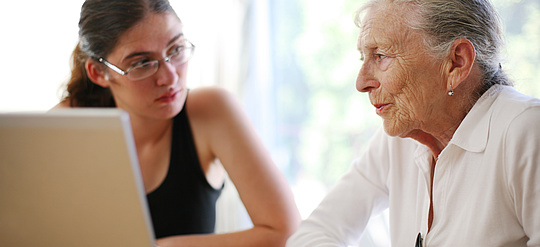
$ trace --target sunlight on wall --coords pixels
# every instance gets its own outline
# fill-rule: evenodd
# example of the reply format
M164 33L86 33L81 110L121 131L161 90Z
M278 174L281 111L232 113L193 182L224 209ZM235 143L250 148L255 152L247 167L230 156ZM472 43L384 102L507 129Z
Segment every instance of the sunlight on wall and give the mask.
M48 1L30 0L32 1L3 1L0 8L0 30L2 30L2 38L0 42L0 53L3 57L0 61L0 111L41 110L49 109L58 102L58 89L61 83L67 79L69 74L69 57L77 41L77 24L81 0L71 0L59 1L55 4Z
M49 109L58 103L62 92L61 88L69 78L70 72L70 56L78 41L78 23L81 5L85 0L59 0L51 1L32 0L23 2L17 1L3 1L0 5L0 28L2 35L0 42L0 53L4 57L0 61L0 112L19 111L43 111ZM186 35L197 47L196 54L190 64L190 76L197 77L190 86L211 85L216 83L214 78L219 71L206 69L218 63L216 54L228 52L215 44L218 36L222 36L224 32L231 32L229 42L237 42L241 38L238 25L232 25L226 30L227 24L238 22L230 17L242 17L239 13L235 14L238 8L234 4L240 4L240 1L223 1L201 0L197 1L177 0L172 0L171 3L184 23ZM230 18L218 18L223 10ZM229 85L233 82L222 82L222 84ZM227 63L232 67L236 64ZM208 8L209 4L215 7ZM230 47L229 51L235 47Z

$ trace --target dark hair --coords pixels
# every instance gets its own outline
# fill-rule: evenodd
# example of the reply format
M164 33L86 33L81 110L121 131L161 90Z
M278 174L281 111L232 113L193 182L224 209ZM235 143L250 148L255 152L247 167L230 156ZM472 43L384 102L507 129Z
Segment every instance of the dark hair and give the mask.
M104 88L94 83L88 78L85 66L86 61L90 58L106 57L115 47L120 36L143 19L149 14L154 13L175 13L167 0L86 0L82 6L79 23L79 42L72 54L72 66L71 77L67 84L66 94L64 100L68 101L70 106L105 107L112 107L116 106L111 92L109 88Z

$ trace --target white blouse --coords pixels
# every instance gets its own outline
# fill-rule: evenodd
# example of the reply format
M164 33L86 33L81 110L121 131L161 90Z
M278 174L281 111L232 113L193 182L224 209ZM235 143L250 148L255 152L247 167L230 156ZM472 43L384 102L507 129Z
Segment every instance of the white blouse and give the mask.
M510 86L492 86L477 102L458 128L449 144L441 153L436 164L433 183L433 209L434 215L431 230L427 233L430 188L429 184L432 154L428 148L412 139L391 137L381 130L376 133L364 155L359 158L308 218L303 221L299 229L287 242L287 247L342 246L353 245L358 241L370 217L389 208L391 241L393 246L414 247L418 233L422 234L425 246L540 246L540 100L519 93Z

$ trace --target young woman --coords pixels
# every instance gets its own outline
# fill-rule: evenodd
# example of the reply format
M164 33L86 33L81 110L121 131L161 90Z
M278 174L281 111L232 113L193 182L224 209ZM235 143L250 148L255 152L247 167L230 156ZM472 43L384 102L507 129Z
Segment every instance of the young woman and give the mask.
M66 96L57 107L117 107L129 113L130 117L143 179L158 245L163 246L282 246L298 225L300 218L287 182L274 164L240 107L231 95L223 90L215 88L188 89L186 83L187 64L195 48L183 33L181 22L167 0L87 0L82 6L79 28L80 41L73 54L72 77L68 83ZM215 203L223 185L225 173L229 175L236 187L253 223L253 228L244 231L224 234L213 234L215 222Z

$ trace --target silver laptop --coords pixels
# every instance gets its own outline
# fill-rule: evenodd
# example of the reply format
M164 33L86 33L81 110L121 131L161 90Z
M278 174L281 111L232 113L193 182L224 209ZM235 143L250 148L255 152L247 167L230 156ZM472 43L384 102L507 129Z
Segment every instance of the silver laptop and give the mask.
M69 246L88 247L121 246L140 246L149 247L154 245L154 235L149 215L128 115L117 109L67 109L44 113L21 113L0 114L0 247Z

